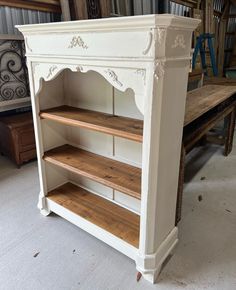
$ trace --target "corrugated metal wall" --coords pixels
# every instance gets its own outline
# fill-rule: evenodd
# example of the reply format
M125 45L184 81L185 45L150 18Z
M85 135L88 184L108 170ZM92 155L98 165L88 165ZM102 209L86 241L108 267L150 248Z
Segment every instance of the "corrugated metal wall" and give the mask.
M19 34L18 30L13 27L16 25L25 24L46 23L56 21L60 21L60 15L54 14L52 13L42 12L31 10L21 9L17 8L13 8L5 6L0 6L0 34Z
M225 46L226 51L225 58L225 66L228 67L229 65L230 58L234 44L236 41L235 37L236 27L236 19L235 17L233 18L229 18L229 20L227 30ZM236 6L233 6L232 4L229 15L230 14L236 14Z
M188 16L190 13L191 9L188 7L184 5L178 4L174 2L170 1L170 13L173 14L181 16Z
M168 1L161 2L157 0L110 0L111 2L111 16L122 16L141 15L158 13L158 11L163 10L167 12L169 9L168 5Z
M218 12L221 12L223 10L224 2L226 1L222 0L214 0L214 4L213 2L214 6L214 10Z

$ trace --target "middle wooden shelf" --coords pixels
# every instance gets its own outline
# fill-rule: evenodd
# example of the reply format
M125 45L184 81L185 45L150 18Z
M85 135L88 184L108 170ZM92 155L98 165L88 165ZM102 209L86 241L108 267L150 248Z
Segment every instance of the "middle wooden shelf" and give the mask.
M120 137L139 142L142 142L143 130L143 121L141 120L114 115L100 112L67 106L62 106L53 108L39 112L42 119L47 119L68 125L80 127L109 134Z
M137 167L132 166L122 162L118 161L96 154L74 147L67 144L50 150L45 153L43 159L47 162L54 164L79 175L86 177L92 180L119 191L138 199L141 199L141 169Z

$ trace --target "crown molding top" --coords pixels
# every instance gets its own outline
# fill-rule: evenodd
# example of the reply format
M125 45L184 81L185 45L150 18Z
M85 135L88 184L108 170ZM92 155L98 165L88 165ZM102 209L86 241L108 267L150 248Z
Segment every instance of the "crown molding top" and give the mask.
M32 34L59 33L68 32L78 31L76 32L101 31L128 30L134 30L147 29L159 27L172 27L176 29L182 28L186 30L193 30L200 22L200 20L196 19L179 16L168 14L162 14L156 15L151 15L136 16L126 17L118 17L98 19L88 20L84 20L64 22L59 22L39 24L27 25L19 25L15 26L25 35Z

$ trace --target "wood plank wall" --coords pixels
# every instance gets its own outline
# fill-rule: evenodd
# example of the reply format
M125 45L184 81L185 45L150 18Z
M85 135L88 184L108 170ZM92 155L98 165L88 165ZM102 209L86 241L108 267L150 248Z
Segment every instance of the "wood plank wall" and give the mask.
M27 9L40 11L56 13L61 13L61 11L60 0L10 0L12 1L6 0L0 0L0 6L6 6L10 7Z

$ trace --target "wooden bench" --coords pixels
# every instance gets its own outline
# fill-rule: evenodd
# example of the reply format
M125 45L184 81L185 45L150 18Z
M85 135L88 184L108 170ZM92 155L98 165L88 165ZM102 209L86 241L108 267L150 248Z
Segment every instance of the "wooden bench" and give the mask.
M224 151L225 157L231 152L232 148L236 114L236 86L208 85L194 90L188 93L186 103L185 119L184 123L182 147L181 155L178 190L176 214L176 224L180 221L181 217L182 199L184 180L185 157L208 132L222 120L225 120L226 125L222 139L225 147Z

